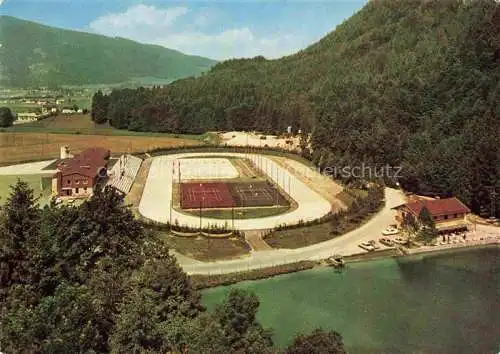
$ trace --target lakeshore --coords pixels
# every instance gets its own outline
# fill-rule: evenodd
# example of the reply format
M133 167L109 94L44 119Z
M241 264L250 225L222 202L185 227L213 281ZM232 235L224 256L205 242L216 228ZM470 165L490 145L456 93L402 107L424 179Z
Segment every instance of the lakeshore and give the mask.
M415 256L419 255L423 257L431 255L442 254L465 251L464 252L483 249L500 249L500 238L496 237L483 240L471 241L464 243L457 243L434 246L423 246L415 249L401 248L389 248L378 251L354 254L343 257L347 266L352 263L363 262L375 260L411 258L415 259ZM190 276L192 280L194 287L198 289L203 289L234 284L241 282L259 280L273 277L285 274L300 272L308 269L329 267L325 259L318 261L305 261L252 270L222 274L215 274L201 275L195 274Z
M210 309L227 294L231 288L240 288L255 292L260 300L259 320L263 325L274 329L274 341L282 347L287 345L295 334L307 332L317 327L338 330L343 334L348 351L354 353L492 353L498 351L498 339L500 335L500 323L496 315L500 310L498 302L499 264L500 248L493 244L435 250L431 253L365 260L361 258L347 259L348 266L342 271L321 267L261 280L240 282L234 285L203 290L203 302Z

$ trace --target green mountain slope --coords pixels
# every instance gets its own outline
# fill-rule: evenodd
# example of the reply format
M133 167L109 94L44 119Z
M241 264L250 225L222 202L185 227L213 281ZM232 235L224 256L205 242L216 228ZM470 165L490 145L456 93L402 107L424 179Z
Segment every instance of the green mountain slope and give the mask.
M364 164L377 167L387 164L403 167L400 182L413 191L459 196L476 211L492 208L490 186L500 187L499 103L500 99L500 6L493 0L458 1L378 0L369 2L365 7L318 42L298 53L278 60L259 58L226 61L215 65L206 76L176 81L163 89L112 92L106 118L117 127L140 130L161 130L185 132L196 132L211 129L255 129L271 131L284 131L288 125L312 133L313 159L318 165L340 167Z
M154 45L146 45L129 40L49 27L7 16L0 16L0 23L0 84L17 87L57 85L66 84L71 85L126 82L134 78L147 77L169 80L173 80L198 74L210 68L216 62L206 58L186 55L177 51Z

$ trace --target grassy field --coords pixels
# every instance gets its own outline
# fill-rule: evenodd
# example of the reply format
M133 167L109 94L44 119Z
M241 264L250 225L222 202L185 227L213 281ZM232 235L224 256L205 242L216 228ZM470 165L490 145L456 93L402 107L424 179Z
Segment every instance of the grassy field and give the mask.
M238 210L236 209L234 212L234 219L242 219L259 218L278 215L287 212L290 208L290 206L278 206L276 207L250 208ZM232 219L232 210L222 209L217 210L211 209L202 209L202 217L212 218L219 219ZM190 212L181 209L180 212L196 216L199 216L199 212L196 211Z
M11 164L18 162L34 161L39 160L55 158L59 156L61 146L66 145L70 147L72 153L77 153L86 148L97 146L110 149L113 154L118 153L132 153L145 151L159 147L167 147L200 144L196 140L157 136L149 136L89 135L22 133L0 133L0 165Z
M352 189L348 190L344 189L343 191L336 195L336 199L337 198L343 202L347 207L350 207L356 197L360 197L363 198L367 196L368 192L364 190L356 189Z
M16 184L18 179L22 180L28 183L34 191L34 195L40 198L38 203L42 206L48 203L50 198L51 193L50 184L44 183L42 187L42 179L40 175L0 175L0 205L3 205L10 194L11 190L10 186Z
M171 235L167 233L160 233L166 243L169 247L186 256L202 261L212 261L236 258L249 254L250 248L246 241L240 238L218 239L211 239L202 237L196 238L180 237Z
M11 109L11 111L15 113L34 112L40 112L42 107L36 104L22 103L15 103L13 104L6 104L5 106Z
M265 237L265 242L274 248L285 248L292 249L304 247L332 239L333 238L351 231L359 227L371 219L371 217L384 207L383 201L378 210L370 213L362 212L354 214L349 214L340 218L336 222L330 221L315 225L307 226L286 230L276 231ZM345 193L342 197L345 199L344 202L349 202L349 206L355 198L348 199L349 193ZM365 195L368 192L359 190L352 190L353 194Z
M200 141L212 143L216 141L217 137L213 134L208 133L199 135L191 134L173 134L167 133L137 132L117 129L107 124L96 124L91 120L90 115L76 114L72 115L59 115L43 119L35 122L20 124L3 129L4 132L40 133L63 134L107 135L120 136L135 136L164 137L177 138Z
M329 221L324 223L310 226L287 230L277 231L268 236L263 240L273 248L286 248L293 249L307 246L332 239L333 237L332 233L333 227Z

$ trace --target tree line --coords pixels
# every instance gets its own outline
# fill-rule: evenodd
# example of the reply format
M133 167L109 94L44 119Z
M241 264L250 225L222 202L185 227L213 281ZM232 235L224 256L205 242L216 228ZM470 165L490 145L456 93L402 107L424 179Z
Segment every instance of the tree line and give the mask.
M272 330L263 328L256 318L260 300L253 294L240 290L232 290L224 301L208 312L201 303L199 293L193 289L190 279L182 270L163 242L153 233L143 228L123 202L122 196L108 186L78 207L49 205L41 209L33 192L25 182L18 181L0 212L0 288L1 318L0 333L2 352L66 353L90 352L95 353L154 353L275 353L279 351L272 343ZM288 353L345 353L341 336L335 331L317 330L308 335L299 335L283 352Z
M97 122L110 122L113 127L133 130L184 133L199 133L211 130L256 130L271 133L284 132L288 126L311 135L312 159L319 167L366 165L376 167L388 165L402 167L402 175L396 179L388 177L413 192L445 196L456 195L476 212L500 215L500 198L493 199L492 190L500 191L500 128L498 124L500 91L500 5L493 0L462 1L458 0L429 1L399 0L368 1L365 7L318 42L295 54L278 60L267 60L262 57L224 61L217 64L203 77L182 79L163 87L115 90L108 96L97 91L93 103L93 119Z

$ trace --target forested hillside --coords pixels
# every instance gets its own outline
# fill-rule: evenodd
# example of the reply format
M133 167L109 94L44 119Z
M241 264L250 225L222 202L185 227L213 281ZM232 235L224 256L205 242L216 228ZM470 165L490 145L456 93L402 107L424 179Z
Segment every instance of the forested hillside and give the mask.
M259 301L255 295L242 290L232 290L225 301L210 313L202 306L199 293L193 289L189 277L184 273L166 247L163 240L144 228L123 204L123 198L114 189L107 187L103 192L99 191L78 207L49 205L40 210L33 192L25 182L17 182L0 211L0 301L1 319L0 334L2 351L8 353L271 353L279 352L273 345L270 330L264 329L256 319ZM345 353L341 336L335 332L314 331L310 336L301 335L286 349L286 353Z
M50 27L7 16L0 16L0 84L13 87L25 87L63 85L102 84L121 83L135 79L148 77L154 79L174 80L188 76L197 75L211 67L216 62L206 58L186 55L176 51L159 46L142 44L122 38L112 38L99 35Z
M318 42L294 55L277 60L267 60L261 57L250 59L225 61L214 66L209 73L201 77L179 80L163 88L115 91L109 96L95 100L95 119L99 121L109 120L116 127L139 130L186 132L202 132L207 130L254 129L270 131L284 131L288 125L312 134L313 160L320 166L343 166L364 163L376 166L388 165L403 166L401 183L412 191L458 195L476 211L491 209L490 187L499 186L500 164L499 140L500 92L500 8L494 0L458 1L379 0L368 2L365 7Z

